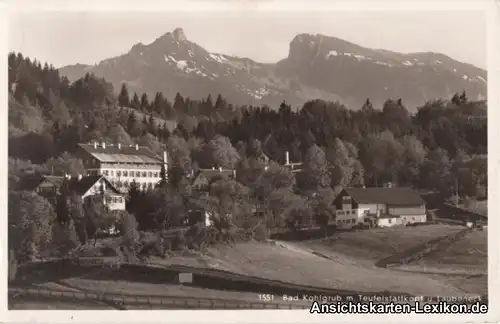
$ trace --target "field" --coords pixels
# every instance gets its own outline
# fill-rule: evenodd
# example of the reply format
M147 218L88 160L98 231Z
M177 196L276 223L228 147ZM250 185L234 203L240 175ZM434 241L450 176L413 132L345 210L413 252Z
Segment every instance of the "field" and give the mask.
M159 264L172 264L221 269L236 273L297 284L308 285L326 288L348 290L362 292L378 292L389 291L397 293L407 293L415 295L460 295L461 291L450 285L431 279L424 275L377 268L373 266L368 267L357 263L348 258L328 259L316 255L291 243L274 245L252 242L254 243L243 243L232 246L222 246L218 248L213 248L206 255L188 258L175 258L164 260L155 260Z
M469 272L472 274L486 274L488 265L487 260L487 230L485 229L482 231L476 230L468 234L458 241L451 245L447 248L436 252L427 256L418 262L410 266L412 268L419 268L428 271L442 271L452 273L458 270L464 272Z
M166 259L154 258L150 261L156 266L182 265L205 269L218 269L240 274L296 284L351 291L355 294L365 292L381 293L386 292L433 296L455 296L487 294L487 275L440 275L433 273L422 273L423 267L440 269L444 272L448 269L464 269L468 267L476 272L481 270L486 271L486 231L474 231L446 249L427 256L424 260L408 266L411 270L377 268L374 263L378 260L407 249L424 242L460 231L464 227L445 225L428 225L415 227L383 228L364 231L339 233L328 239L293 243L277 241L265 243L251 242L212 247L202 252L186 252ZM136 295L170 298L212 298L243 302L259 302L258 293L215 290L171 284L156 284L138 281L96 276L88 274L83 277L66 278L57 282L37 284L38 288L74 291L89 291L132 296ZM28 300L24 303L14 300L11 309L40 309L73 309L78 308L70 302L40 303ZM105 304L95 303L99 306L80 306L87 309L108 308ZM274 303L281 303L281 296L277 296Z
M314 249L321 254L330 258L348 257L356 260L356 262L368 265L397 253L402 252L408 249L430 240L459 232L464 228L460 226L437 224L412 227L384 228L379 228L358 232L346 232L337 234L327 239L307 242L304 245Z

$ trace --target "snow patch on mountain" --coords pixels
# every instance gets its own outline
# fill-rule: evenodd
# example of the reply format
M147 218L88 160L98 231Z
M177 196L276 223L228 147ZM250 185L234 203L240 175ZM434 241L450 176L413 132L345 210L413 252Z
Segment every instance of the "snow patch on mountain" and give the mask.
M437 64L443 64L441 61L437 60L434 62Z
M188 66L188 65L187 61L183 60L177 60L173 57L169 55L164 55L164 60L168 63L173 62L171 63L175 63L177 68L180 70L185 70Z
M328 52L326 56L326 59L328 59L332 56L337 56L339 55L337 51L333 50L332 50Z
M413 66L413 63L407 60L401 63L404 65L407 66Z
M220 63L224 63L227 59L223 56L220 54L209 53L210 58L211 58L216 61Z
M371 60L371 58L370 57L366 57L362 55L356 54L352 55L358 60L360 61L365 60Z
M374 63L378 65L386 66L391 67L392 67L392 65L388 63L380 61L375 61Z
M461 77L465 80L468 80L470 78L466 75L464 75Z
M477 78L482 81L486 83L487 81L483 78L480 76L477 77Z

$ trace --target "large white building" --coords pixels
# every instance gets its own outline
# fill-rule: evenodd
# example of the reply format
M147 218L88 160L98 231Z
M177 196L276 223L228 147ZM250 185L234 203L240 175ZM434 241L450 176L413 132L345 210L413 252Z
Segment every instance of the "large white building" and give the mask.
M135 182L141 190L154 187L161 179L160 175L162 164L168 171L167 156L167 152L163 151L163 158L157 155L148 148L137 145L129 145L100 143L95 142L88 144L79 144L76 156L82 160L87 175L103 175L118 189L123 192L127 192L132 182Z

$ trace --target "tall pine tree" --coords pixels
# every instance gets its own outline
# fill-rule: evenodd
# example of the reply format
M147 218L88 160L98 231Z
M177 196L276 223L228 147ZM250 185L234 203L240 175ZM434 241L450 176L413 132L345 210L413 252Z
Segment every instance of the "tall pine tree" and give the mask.
M119 95L118 98L119 105L122 106L129 107L130 105L130 99L129 95L128 90L125 83L123 84L122 85L121 90Z

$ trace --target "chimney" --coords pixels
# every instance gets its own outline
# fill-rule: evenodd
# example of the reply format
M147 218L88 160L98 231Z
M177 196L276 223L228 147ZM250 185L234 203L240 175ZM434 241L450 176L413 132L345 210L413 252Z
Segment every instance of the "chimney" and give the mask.
M213 165L212 170L215 170L215 166L214 167Z
M78 174L78 177L77 178L79 182L82 178L83 177L82 174Z
M137 144L135 144L135 149L138 150L139 150L139 145Z
M165 149L163 152L163 163L166 164L167 164L168 160L167 159L167 152Z
M106 182L104 181L102 181L102 188L103 192L106 191Z
M222 167L219 167L219 172L222 172Z
M235 180L236 178L236 169L233 169L233 176Z
M380 211L381 210L377 209L376 214L377 218L381 217L380 216Z
M285 165L289 165L290 163L289 157L289 153L287 150L285 153Z
M103 141L101 145L104 150L106 147L106 143L104 142Z
M120 148L121 150L121 143L119 143L117 145L119 150Z
M93 146L94 144L94 149L98 149L97 148L98 143L94 141Z

